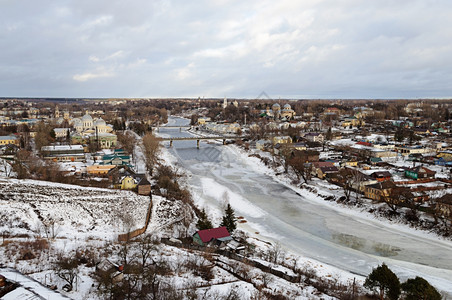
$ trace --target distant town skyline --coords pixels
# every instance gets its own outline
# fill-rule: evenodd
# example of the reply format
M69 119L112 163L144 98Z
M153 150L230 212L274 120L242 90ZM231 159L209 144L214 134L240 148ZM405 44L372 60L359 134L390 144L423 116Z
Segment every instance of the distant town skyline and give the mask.
M336 1L329 0L295 1L228 1L220 0L188 2L184 1L72 1L0 1L0 97L107 98L257 98L264 90L271 98L314 99L381 99L452 98L452 2L444 0L430 1L370 1L358 0Z

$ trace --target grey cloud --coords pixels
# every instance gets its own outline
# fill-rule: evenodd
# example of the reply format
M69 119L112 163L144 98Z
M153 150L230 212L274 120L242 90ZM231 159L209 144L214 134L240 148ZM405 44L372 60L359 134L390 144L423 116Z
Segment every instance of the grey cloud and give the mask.
M264 90L275 97L327 97L331 98L364 97L450 97L452 34L452 4L445 0L429 1L319 1L154 1L33 1L1 1L0 7L0 89L2 96L113 97L156 97L189 96L224 97L254 97Z

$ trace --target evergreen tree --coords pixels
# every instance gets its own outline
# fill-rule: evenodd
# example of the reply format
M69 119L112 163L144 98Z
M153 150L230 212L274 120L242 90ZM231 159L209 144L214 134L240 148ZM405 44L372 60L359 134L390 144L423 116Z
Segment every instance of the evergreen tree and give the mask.
M205 211L205 209L203 209L200 213L199 219L196 226L200 230L209 229L213 228L212 224L207 215Z
M363 286L374 291L378 291L380 295L380 299L384 300L386 295L388 299L393 300L397 300L401 292L400 287L400 282L397 276L383 263L382 265L375 268L372 271L367 277Z
M52 139L55 140L56 136L56 134L54 130L55 129L51 129L50 133L49 134Z
M398 142L402 142L405 138L405 133L403 129L399 127L399 129L398 127L394 134L394 139Z
M441 296L439 292L424 279L421 277L417 277L414 279L409 279L400 286L405 293L405 300L441 300Z
M330 141L331 139L332 141L332 129L330 126L326 134L326 140Z
M220 226L225 226L230 234L232 234L235 229L237 228L236 219L234 212L234 211L230 205L229 202L226 209L225 208L225 213L222 219Z

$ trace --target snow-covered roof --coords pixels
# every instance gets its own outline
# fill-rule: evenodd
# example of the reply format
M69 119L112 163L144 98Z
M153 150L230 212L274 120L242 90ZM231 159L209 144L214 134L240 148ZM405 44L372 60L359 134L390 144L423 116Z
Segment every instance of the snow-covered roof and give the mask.
M17 137L12 135L8 135L10 136L0 136L0 140L17 140Z
M54 146L44 146L40 149L43 151L56 151L73 150L83 150L83 146L81 145L56 145Z
M1 298L4 299L32 299L30 300L39 299L69 299L69 298L44 286L37 281L25 275L14 269L10 268L0 268L0 274L4 276L8 281L18 283L20 287L8 293Z
M103 119L99 118L94 121L94 125L99 126L106 126L106 123Z

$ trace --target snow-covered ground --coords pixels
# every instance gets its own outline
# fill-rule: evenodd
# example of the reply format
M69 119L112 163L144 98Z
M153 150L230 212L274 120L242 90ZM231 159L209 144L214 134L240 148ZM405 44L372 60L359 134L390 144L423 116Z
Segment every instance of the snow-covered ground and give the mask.
M54 230L52 234L61 238L70 238L74 237L83 238L93 237L105 239L114 239L117 235L131 229L143 226L146 214L145 208L149 205L149 198L129 191L85 187L33 180L24 180L0 178L0 229L11 234L29 234L29 231L38 232L45 236L45 229L52 225ZM9 226L17 220L24 223L22 227Z
M92 188L38 181L0 178L1 231L7 234L0 246L0 257L8 258L0 262L17 269L43 284L56 285L60 291L65 282L54 272L54 265L62 254L73 258L77 250L80 256L91 256L97 261L105 257L119 262L121 246L115 242L118 233L123 233L129 224L120 224L128 221L118 216L128 212L134 216L136 225L142 226L149 199L132 193L115 190ZM198 274L191 264L212 263L204 259L205 253L180 249L162 244L157 244L152 252L152 262L166 267L169 275L161 275L160 282L183 291L191 290L201 299L212 297L225 297L230 294L239 295L243 300L259 293L257 286L264 285L267 292L283 293L292 299L336 299L318 292L315 288L303 283L292 283L270 274L266 274L259 269L222 256L216 258L220 263L212 268L212 279L207 281ZM181 235L180 220L190 215L190 210L180 201L171 201L159 196L153 196L153 216L148 228L149 234L171 237ZM94 266L82 264L77 267L77 279L71 292L61 292L72 299L101 299L102 295L98 294L97 283L94 279ZM59 299L60 295L53 292L14 271L0 268L0 273L50 299ZM321 265L312 265L308 262L289 255L285 258L296 263L299 268L316 270ZM57 222L55 237L49 237L42 232L44 224L51 219ZM251 237L250 242L258 246L260 252L265 252L269 245ZM31 296L23 287L8 295L9 299L23 295ZM273 265L260 259L259 262L290 274L290 270L277 265ZM241 274L251 282L237 279L235 273ZM326 272L325 276L335 279L333 272ZM133 245L129 245L131 253L137 252ZM23 253L33 253L30 257L24 258Z

